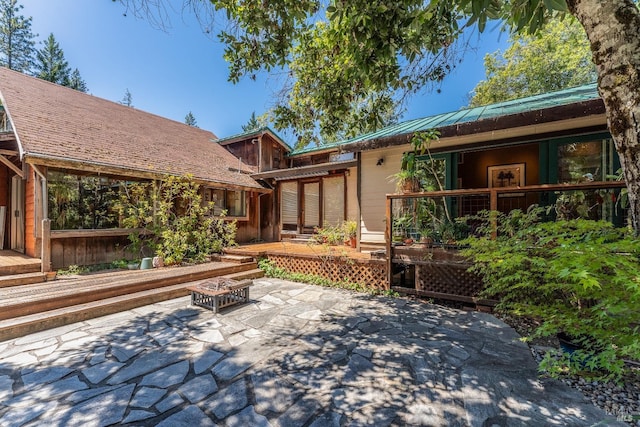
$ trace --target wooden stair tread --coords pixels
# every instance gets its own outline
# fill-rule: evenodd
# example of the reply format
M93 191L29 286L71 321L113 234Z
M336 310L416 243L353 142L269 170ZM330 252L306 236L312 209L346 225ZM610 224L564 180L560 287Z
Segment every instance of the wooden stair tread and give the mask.
M6 340L20 336L93 318L111 314L162 301L188 295L187 284L179 284L108 298L27 315L4 320L0 320L0 341Z
M140 291L59 308L7 319L0 321L0 341L6 340L32 333L115 313L167 300L189 295L188 287L196 284L201 280L197 280ZM257 269L250 269L245 273L262 274L257 277L263 277L264 271ZM234 279L244 271L221 276Z
M253 269L239 272L230 274L223 276L224 277L237 280L246 279L253 279L260 278L264 277L264 271L258 268Z
M220 257L220 261L226 262L245 263L249 263L254 262L254 258L251 256L246 255L230 254L225 254Z
M205 270L180 272L179 269L156 270L147 272L141 270L121 276L117 275L98 276L94 278L87 276L72 278L60 278L51 282L19 286L3 289L0 293L3 297L0 301L0 308L10 304L15 300L23 298L48 298L74 295L87 291L92 292L136 284L160 280L170 280L181 279L187 276L220 270L224 276L226 270L236 270L238 266L232 263L217 263L216 268Z
M0 276L0 286L1 288L41 283L46 281L46 275L38 271L38 272L25 273L21 274L9 275Z
M134 279L122 280L114 282L96 281L90 282L72 281L48 290L46 286L56 282L50 282L45 284L20 286L11 293L2 292L7 289L0 289L0 295L4 295L0 302L0 320L12 318L89 302L159 288L230 274L239 273L256 268L254 264L218 263L218 267L204 270L191 271L185 270L183 274L164 275L164 274L139 275Z

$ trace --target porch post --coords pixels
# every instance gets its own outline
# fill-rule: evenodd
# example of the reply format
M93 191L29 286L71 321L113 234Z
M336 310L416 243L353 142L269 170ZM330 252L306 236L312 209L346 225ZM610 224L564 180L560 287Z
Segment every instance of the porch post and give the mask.
M491 235L492 239L497 239L497 217L496 213L498 209L498 194L497 189L493 188L490 191L490 218L492 234Z
M387 289L391 289L393 275L392 266L393 266L392 259L393 257L392 248L392 200L389 196L386 199L386 207L385 236L386 251L387 271Z
M41 226L42 233L41 256L41 271L44 273L51 271L51 235L50 231L51 227L51 223L50 219L43 219Z

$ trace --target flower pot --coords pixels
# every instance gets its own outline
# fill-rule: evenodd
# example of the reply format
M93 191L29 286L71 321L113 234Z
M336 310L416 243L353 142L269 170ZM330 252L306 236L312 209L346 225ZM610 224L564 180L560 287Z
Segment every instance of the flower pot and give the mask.
M576 351L582 349L582 346L577 343L574 338L565 333L559 332L557 336L559 342L560 348L562 352L568 355L572 355Z
M357 246L357 240L355 236L354 237L350 237L349 241L351 248L356 248Z
M142 258L140 266L140 270L153 269L152 258L148 257L144 257L146 258Z

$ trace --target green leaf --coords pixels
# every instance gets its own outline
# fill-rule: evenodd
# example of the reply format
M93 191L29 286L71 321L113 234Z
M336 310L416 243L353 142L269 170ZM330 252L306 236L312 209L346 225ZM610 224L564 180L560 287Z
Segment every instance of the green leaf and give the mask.
M565 0L544 0L544 3L548 10L555 10L563 12L568 12L568 8Z

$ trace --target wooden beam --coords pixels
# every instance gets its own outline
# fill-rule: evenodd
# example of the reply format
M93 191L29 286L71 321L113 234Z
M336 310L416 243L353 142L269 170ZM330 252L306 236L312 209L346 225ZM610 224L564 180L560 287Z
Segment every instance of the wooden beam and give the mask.
M19 156L19 152L16 150L12 150L0 149L0 155L9 156Z
M48 167L66 170L72 173L76 171L88 174L100 174L109 175L115 178L149 180L161 180L167 176L179 176L173 174L144 171L121 168L91 164L84 162L76 162L68 160L34 157L27 156L24 161L33 164ZM242 190L244 191L262 193L270 193L272 190L259 187L249 187L230 183L207 181L196 177L194 180L196 183L214 188L222 188Z
M48 219L43 219L41 225L42 234L41 251L41 271L44 273L51 271L51 231L50 229L51 225L51 221Z
M89 238L106 237L127 236L134 233L143 233L142 229L113 228L115 229L95 229L73 230L55 230L50 233L50 239L76 238Z
M2 155L0 155L0 162L5 164L5 165L11 169L19 176L24 179L24 175L23 171L14 164L9 160Z

